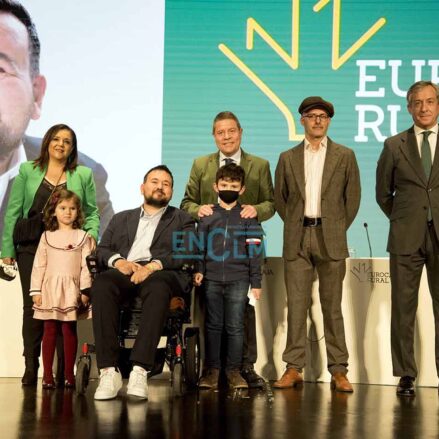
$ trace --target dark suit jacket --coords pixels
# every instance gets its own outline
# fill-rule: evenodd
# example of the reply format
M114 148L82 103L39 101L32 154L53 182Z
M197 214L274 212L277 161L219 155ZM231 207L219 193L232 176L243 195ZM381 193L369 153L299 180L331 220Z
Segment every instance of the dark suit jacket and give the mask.
M359 171L354 152L347 147L334 143L328 138L327 149L322 179L321 200L321 210L323 237L329 256L336 260L348 257L347 239L346 232L353 221L359 209L361 193ZM305 204L304 141L293 148L280 154L275 176L275 207L284 223L283 257L288 260L295 260L300 253Z
M428 217L428 211L430 207L437 237L439 234L439 136L429 181L427 179L422 164L413 127L407 130L387 139L384 144L383 150L378 161L376 176L376 198L377 202L390 221L390 226L387 249L391 253L401 255L414 253L420 248L425 237L425 227Z
M92 169L93 174L96 186L96 199L100 217L100 230L101 234L105 229L114 213L109 194L105 186L107 179L107 174L102 165L98 163L88 156L78 151L78 164L86 166ZM25 136L23 142L26 154L28 160L34 160L39 155L41 146L41 139L33 137Z
M192 283L190 272L182 271L184 265L191 265L193 261L189 242L195 235L194 220L185 212L169 205L160 219L151 244L150 251L153 259L161 262L164 270L174 271L183 290L190 291ZM134 209L120 212L113 216L97 248L98 265L106 267L108 260L117 253L126 258L134 242L140 218L141 207Z
M269 164L267 160L245 153L241 148L241 157L240 166L245 170L245 182L246 190L239 199L240 204L247 204L254 205L257 211L257 218L260 223L267 220L274 215L273 187ZM182 202L180 208L186 211L198 220L197 213L200 205L209 204L216 204L218 201L218 197L213 188L217 171L219 167L219 151L212 154L195 159L191 171Z

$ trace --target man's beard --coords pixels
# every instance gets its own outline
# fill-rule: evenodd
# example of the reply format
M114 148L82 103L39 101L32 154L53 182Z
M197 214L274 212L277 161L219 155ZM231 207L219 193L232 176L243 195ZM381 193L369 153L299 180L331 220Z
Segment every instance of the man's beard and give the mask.
M7 172L11 165L11 161L13 157L13 153L19 146L22 140L20 136L17 140L17 137L12 135L9 130L2 126L0 120L0 176Z
M169 202L170 199L164 197L160 199L153 198L153 195L152 195L148 197L145 196L144 198L145 204L150 206L160 208L166 206Z
M6 159L10 156L14 149L18 148L21 142L22 138L20 137L18 138L11 133L8 129L0 125L0 159L1 161Z

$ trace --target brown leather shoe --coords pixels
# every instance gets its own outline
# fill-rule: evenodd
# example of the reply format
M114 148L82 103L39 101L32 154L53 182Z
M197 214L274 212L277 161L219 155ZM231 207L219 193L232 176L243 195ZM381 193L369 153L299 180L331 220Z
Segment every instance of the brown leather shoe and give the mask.
M203 375L200 379L198 385L199 389L210 389L214 390L218 388L219 373L219 369L213 368L209 368Z
M227 380L228 382L229 388L234 389L245 389L249 388L247 383L241 375L239 371L240 370L233 370L235 369L226 371Z
M293 368L287 368L282 377L278 380L274 382L273 387L276 388L288 388L301 386L303 382L303 378L301 373L297 369Z
M353 392L353 388L347 377L345 373L341 372L337 372L332 375L331 382L331 389L340 392L346 392L351 393Z

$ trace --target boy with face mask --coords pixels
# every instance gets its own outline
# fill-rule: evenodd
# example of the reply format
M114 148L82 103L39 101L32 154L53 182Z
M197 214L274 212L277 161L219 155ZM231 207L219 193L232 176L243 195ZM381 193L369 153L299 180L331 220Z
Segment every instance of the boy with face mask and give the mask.
M222 332L226 331L227 343L226 374L229 386L235 389L248 387L247 383L241 376L239 371L242 359L244 324L244 313L249 287L255 299L259 299L261 292L262 229L255 218L241 218L241 207L238 202L238 197L244 193L245 171L237 164L228 164L218 169L214 185L214 189L219 198L219 203L213 206L213 214L200 219L198 230L200 253L194 283L199 287L203 281L205 285L206 317L206 360L207 370L200 380L199 387L203 389L216 389L218 385L219 370L221 364L220 355Z

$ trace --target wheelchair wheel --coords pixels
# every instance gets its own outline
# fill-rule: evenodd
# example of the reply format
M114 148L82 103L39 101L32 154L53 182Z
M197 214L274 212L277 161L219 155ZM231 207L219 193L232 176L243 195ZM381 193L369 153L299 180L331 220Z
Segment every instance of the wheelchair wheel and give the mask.
M77 367L75 385L76 393L82 395L84 394L87 388L89 380L90 368L89 359L81 357L78 363Z
M197 386L200 373L200 365L201 359L199 329L197 328L187 328L185 332L185 340L186 348L184 353L185 373L185 379L186 383L189 387L193 387Z
M174 366L172 373L172 389L173 395L178 397L183 395L183 368L182 363L176 363Z

